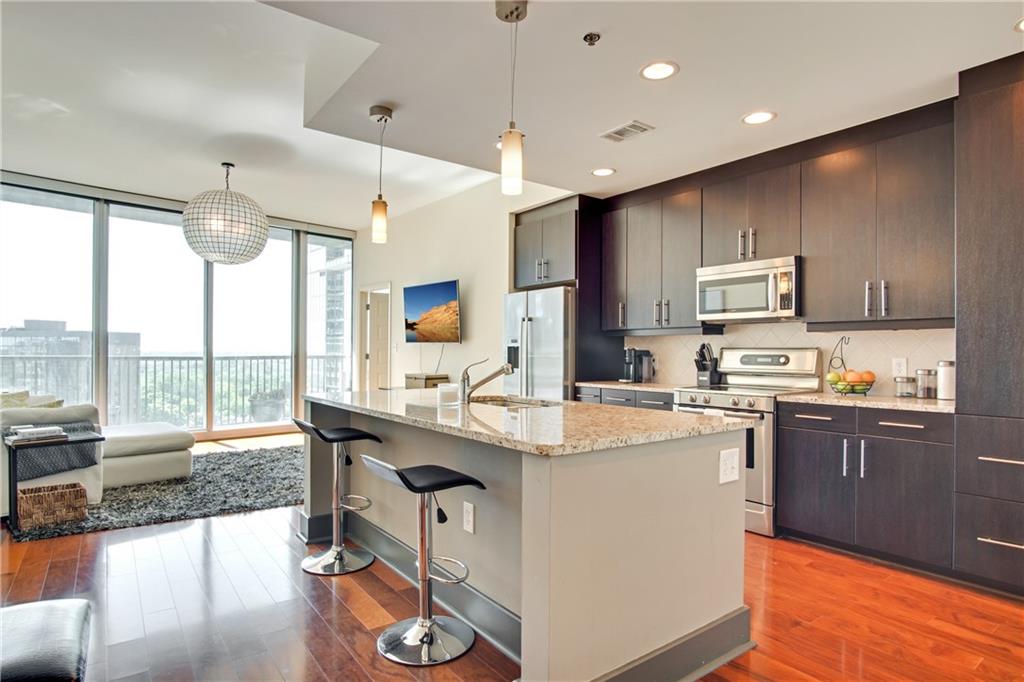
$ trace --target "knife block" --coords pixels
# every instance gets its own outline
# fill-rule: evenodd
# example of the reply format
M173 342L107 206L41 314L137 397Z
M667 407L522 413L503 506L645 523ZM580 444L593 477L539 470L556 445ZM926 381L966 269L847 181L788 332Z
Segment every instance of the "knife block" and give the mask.
M717 385L721 382L721 375L717 370L718 362L717 358L711 361L709 369L705 371L697 370L697 386L704 388Z

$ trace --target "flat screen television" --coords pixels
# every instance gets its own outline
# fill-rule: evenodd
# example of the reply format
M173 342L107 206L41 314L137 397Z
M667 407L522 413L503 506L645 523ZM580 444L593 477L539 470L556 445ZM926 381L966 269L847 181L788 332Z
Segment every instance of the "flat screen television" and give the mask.
M461 337L460 305L457 279L443 282L404 287L404 320L406 341L413 343L460 343Z

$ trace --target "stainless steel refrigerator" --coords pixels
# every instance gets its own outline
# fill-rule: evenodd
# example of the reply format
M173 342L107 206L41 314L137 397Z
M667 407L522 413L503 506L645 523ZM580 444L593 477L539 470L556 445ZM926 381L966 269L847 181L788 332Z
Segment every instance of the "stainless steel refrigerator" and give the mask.
M513 366L514 372L504 377L503 389L506 394L547 399L572 400L575 378L575 289L567 286L508 293L505 298L505 322L504 339L507 359Z

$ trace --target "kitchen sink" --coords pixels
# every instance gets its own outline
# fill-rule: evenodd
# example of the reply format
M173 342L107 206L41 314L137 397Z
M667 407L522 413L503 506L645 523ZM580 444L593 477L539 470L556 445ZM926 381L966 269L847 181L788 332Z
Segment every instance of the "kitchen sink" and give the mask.
M474 396L470 398L472 403L482 404L515 409L541 407L553 407L561 404L558 402L534 399L505 396Z

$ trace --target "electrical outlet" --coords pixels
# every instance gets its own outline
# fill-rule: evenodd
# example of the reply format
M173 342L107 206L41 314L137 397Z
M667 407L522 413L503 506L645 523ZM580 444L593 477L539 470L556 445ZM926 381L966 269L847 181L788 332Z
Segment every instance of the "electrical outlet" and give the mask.
M471 534L475 533L475 506L467 501L463 501L463 530Z
M894 357L892 360L892 376L895 377L908 376L908 362L907 358Z
M734 448L720 451L719 466L719 483L723 484L739 480L739 449Z

